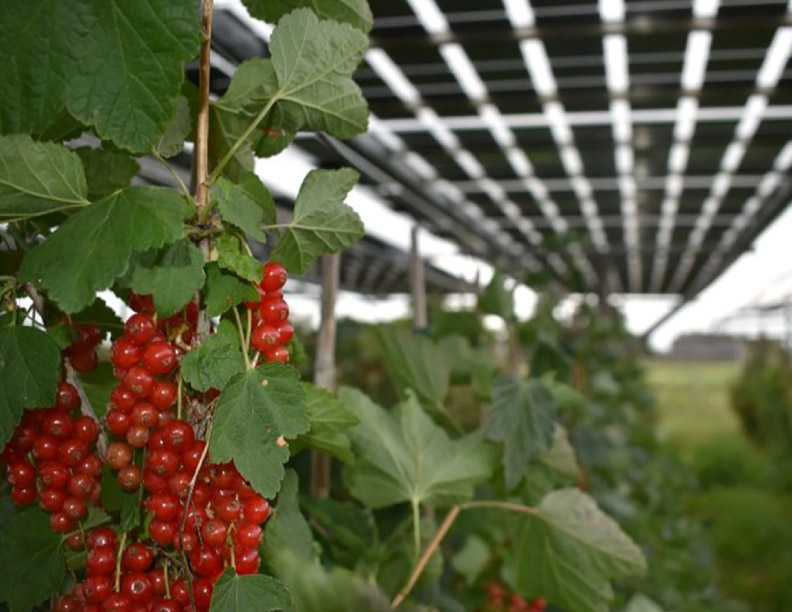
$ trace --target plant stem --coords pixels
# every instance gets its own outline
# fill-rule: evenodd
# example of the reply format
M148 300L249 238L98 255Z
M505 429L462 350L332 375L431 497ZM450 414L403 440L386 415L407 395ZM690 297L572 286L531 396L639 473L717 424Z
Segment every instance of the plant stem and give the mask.
M117 555L115 577L114 591L119 592L120 590L121 566L121 562L123 553L125 548L127 536L127 532L123 532L120 541Z
M414 556L413 561L417 562L420 556L421 544L420 519L420 502L416 499L412 499L411 502L413 518L413 529L414 551Z
M190 192L184 182L176 171L170 163L165 159L157 152L152 152L152 156L168 169L171 174L177 182L180 188L185 196L189 201L190 196Z
M222 171L238 151L269 112L278 100L277 96L273 96L256 116L240 137L218 163L213 170L207 182L207 187L215 183L219 177Z
M432 556L453 524L462 508L459 505L452 507L443 522L424 551L414 569L406 585L396 596L391 603L391 609L396 609L406 600Z
M203 0L202 9L202 37L200 55L198 104L195 145L195 197L199 220L203 218L208 204L209 186L207 182L208 170L209 99L210 87L210 65L213 12L213 0Z
M236 323L240 344L246 367L248 370L252 369L248 353L248 346L246 342L246 336L239 313L235 305L232 309Z
M541 513L535 508L521 505L516 503L493 500L486 501L474 501L461 504L462 509L488 508L505 510L522 513L531 516L537 516Z

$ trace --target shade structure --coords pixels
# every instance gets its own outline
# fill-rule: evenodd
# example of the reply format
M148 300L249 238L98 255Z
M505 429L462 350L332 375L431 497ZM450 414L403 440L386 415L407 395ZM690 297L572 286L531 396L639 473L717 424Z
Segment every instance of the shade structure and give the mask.
M343 144L306 136L297 143L325 164L354 163L370 186L396 210L407 213L432 232L457 243L463 252L478 256L515 275L544 269L573 289L587 291L680 294L689 299L719 276L789 202L792 159L792 92L787 65L792 47L792 19L788 2L775 0L668 0L577 2L563 0L383 0L370 3L375 17L371 48L355 77L372 107L370 133ZM267 54L267 32L252 28L243 11L227 8L217 14L214 90L222 94L236 63Z

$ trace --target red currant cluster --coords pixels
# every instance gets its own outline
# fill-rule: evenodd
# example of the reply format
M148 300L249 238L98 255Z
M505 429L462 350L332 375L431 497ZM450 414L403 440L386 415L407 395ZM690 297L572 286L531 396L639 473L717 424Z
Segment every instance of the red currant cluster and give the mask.
M101 341L101 330L93 325L77 324L72 327L77 335L76 339L64 352L74 369L79 372L88 372L94 370L98 364L98 357L96 348Z
M547 606L546 601L542 598L536 598L532 600L528 600L516 593L508 594L502 584L496 580L492 580L487 584L488 606L484 609L488 612L544 612Z
M100 479L102 464L94 449L99 433L99 425L91 417L75 414L81 405L77 390L68 382L60 382L58 388L55 407L27 411L0 456L0 460L5 464L14 502L19 505L30 505L38 499L42 508L50 514L50 527L58 533L69 532L87 515L87 502L98 504L101 492Z
M288 319L289 315L289 308L283 297L283 288L287 280L287 271L282 265L276 262L268 262L263 267L263 278L257 287L259 302L247 302L246 306L253 311L256 324L251 336L251 343L255 349L263 354L266 362L288 362L290 357L287 347L293 336L294 330Z
M70 593L59 598L54 608L55 612L145 611L150 612L178 612L184 609L191 609L189 591L186 580L170 576L166 566L153 567L155 563L155 550L140 543L133 543L119 551L116 534L111 528L101 527L92 531L87 537L86 579L76 585Z

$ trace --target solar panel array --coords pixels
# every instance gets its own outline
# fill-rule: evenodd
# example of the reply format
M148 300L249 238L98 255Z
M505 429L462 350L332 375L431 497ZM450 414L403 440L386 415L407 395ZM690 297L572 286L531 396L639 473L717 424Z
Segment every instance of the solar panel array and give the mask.
M694 294L718 276L787 204L791 189L789 171L792 166L792 90L787 65L792 48L792 2L773 0L594 0L573 4L566 0L373 0L372 46L356 77L372 108L371 131L347 146L358 158L387 171L394 182L363 172L395 209L407 212L439 236L456 241L463 251L485 257L512 272L543 267L564 280L574 270L591 291ZM221 49L237 60L267 52L236 32ZM298 142L317 157L338 162L338 153L311 139Z

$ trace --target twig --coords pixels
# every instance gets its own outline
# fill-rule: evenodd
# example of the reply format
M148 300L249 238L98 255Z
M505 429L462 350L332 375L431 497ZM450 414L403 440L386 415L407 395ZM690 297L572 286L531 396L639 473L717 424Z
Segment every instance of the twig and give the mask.
M213 16L213 0L203 0L202 11L202 38L200 55L198 104L195 145L195 197L199 220L202 219L208 204L209 186L207 182L208 170L209 105L211 67L210 63Z
M169 162L161 156L158 152L155 151L151 153L153 157L169 170L171 174L177 182L185 197L190 198L190 193L187 187L182 179L177 172Z
M235 306L231 308L235 319L241 348L247 371L252 369L248 353L249 349L246 343L246 336L239 313Z
M396 609L406 600L432 556L453 524L462 508L458 505L451 508L438 530L430 541L415 567L406 585L396 596L391 603L391 609Z
M465 503L461 505L461 509L489 508L505 510L522 513L531 516L539 516L539 511L535 508L522 505L516 503L492 500L486 501L474 501Z

